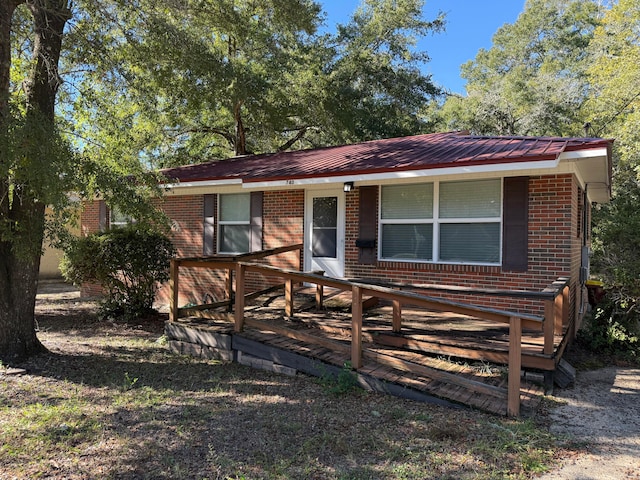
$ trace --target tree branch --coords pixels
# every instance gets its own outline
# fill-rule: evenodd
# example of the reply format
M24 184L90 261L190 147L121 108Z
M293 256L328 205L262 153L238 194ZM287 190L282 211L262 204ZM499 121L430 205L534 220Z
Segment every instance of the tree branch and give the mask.
M308 126L304 126L304 127L299 128L296 135L278 148L279 152L287 150L294 144L305 136L309 128Z

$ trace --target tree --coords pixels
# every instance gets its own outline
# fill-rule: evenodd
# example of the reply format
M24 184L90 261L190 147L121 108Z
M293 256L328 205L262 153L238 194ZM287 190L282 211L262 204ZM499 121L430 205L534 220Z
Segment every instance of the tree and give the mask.
M431 77L422 73L420 68L430 60L428 54L415 48L417 40L431 33L436 33L444 29L444 16L441 14L433 20L425 20L422 15L423 2L414 0L366 0L354 14L350 22L345 25L339 25L337 34L326 41L332 45L330 58L325 69L327 78L325 106L331 115L332 122L323 127L329 136L329 143L343 143L416 134L428 128L420 114L421 108L440 93L440 89L433 84Z
M72 32L74 44L92 41L72 59L74 65L88 64L73 86L79 93L72 111L76 132L84 139L100 136L100 151L106 142L130 146L129 154L121 151L113 157L137 157L141 151L151 164L163 166L190 163L241 154L270 152L312 145L319 146L418 132L423 126L416 113L420 105L437 91L428 77L422 75L417 67L428 58L424 52L413 51L416 38L443 27L441 17L430 23L421 19L422 1L366 1L350 23L334 34L317 34L322 21L319 5L311 0L247 0L159 2L147 0L119 3L117 7L105 8L100 0L86 0L105 20L99 26L81 17ZM128 142L121 142L121 125L127 125Z
M638 234L640 226L640 212L638 208L640 195L640 5L634 0L620 0L606 14L601 25L596 31L590 49L593 59L589 72L593 93L589 103L591 128L595 135L614 137L614 168L613 197L610 203L599 207L595 214L594 270L606 281L607 287L618 304L630 315L637 319L640 315L640 246Z
M467 97L450 96L439 115L443 126L448 129L468 129L480 134L581 136L585 117L584 105L589 93L589 84L586 74L589 57L587 48L601 16L600 8L597 2L589 0L528 0L523 11L514 24L506 24L497 31L493 38L493 46L488 50L481 49L474 60L462 65L462 75L467 81Z
M82 199L100 197L140 222L157 219L148 197L158 193L159 180L147 172L160 165L194 162L253 152L267 152L307 145L321 145L416 132L424 126L417 114L421 103L436 91L429 78L421 75L416 67L428 57L412 48L416 37L442 27L442 18L429 23L420 19L422 0L367 0L352 22L335 35L319 35L320 6L312 0L172 0L164 2L149 0L37 0L1 0L0 11L0 360L13 360L42 350L34 330L34 310L38 269L43 237L64 234L58 223L45 221L44 205L51 205L59 218L69 218L70 191Z
M9 0L0 3L0 268L0 360L4 362L21 359L44 350L36 335L34 314L39 266L44 236L63 231L55 219L68 220L72 202L69 193L74 193L82 198L92 198L98 191L106 198L118 198L125 206L125 213L135 212L142 222L153 216L150 203L144 201L157 179L149 183L122 180L121 170L114 170L107 164L96 162L74 150L61 131L56 102L62 83L60 67L63 56L63 40L66 27L73 14L70 0ZM55 218L45 220L45 208L48 204L54 208Z
M71 14L68 0L8 0L0 6L0 114L0 237L0 359L7 360L27 356L42 349L34 328L34 311L41 246L44 233L44 219L45 201L50 195L46 191L52 176L46 172L50 166L54 175L59 173L56 162L62 158L64 148L55 126L54 115L55 99L59 85L58 64L61 51L63 30ZM12 105L10 88L11 66L11 26L15 9L24 2L33 19L33 61L24 85L24 102L21 106Z

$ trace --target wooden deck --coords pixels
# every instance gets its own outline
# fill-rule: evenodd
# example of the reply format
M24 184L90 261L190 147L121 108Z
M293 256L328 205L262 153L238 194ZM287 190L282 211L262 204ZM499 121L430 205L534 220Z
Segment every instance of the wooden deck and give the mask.
M383 306L364 310L362 330L362 365L357 371L359 384L365 388L423 401L460 407L465 406L506 416L508 401L507 368L509 353L509 324L488 322L463 315L431 311L424 309L406 309L402 311L402 328L400 332L392 332L393 306ZM168 336L180 342L190 339L202 344L221 343L210 337L229 336L231 349L228 359L246 355L312 375L337 375L350 361L351 343L351 295L327 295L321 310L316 309L314 290L307 288L295 290L295 316L284 316L286 300L282 294L271 294L256 298L245 306L244 328L242 332L234 332L234 317L222 308L205 318L187 317L168 324ZM522 365L524 369L537 368L544 344L542 332L522 331ZM536 382L530 382L526 373L520 385L521 412L526 415L534 411L545 393L540 375L532 375ZM563 338L560 334L556 340L559 346Z
M309 273L267 265L258 261L269 256L299 250L302 245L292 245L248 254L172 260L170 318L166 331L178 352L211 355L230 360L247 359L253 365L271 364L312 374L339 373L348 365L365 388L441 403L470 406L499 414L517 416L540 399L543 391L542 382L533 385L523 371L544 372L544 381L548 386L574 328L570 313L570 289L568 278L559 278L540 292L481 289L463 286L423 285L379 285L374 281L327 278L320 272ZM225 270L225 298L218 302L181 308L178 304L181 267ZM517 298L540 303L544 315L486 307L483 301L469 303L454 301L460 293L472 298L488 295ZM261 292L247 290L247 274L258 274L283 281L279 287L274 285ZM370 304L381 301L390 306L366 311ZM303 284L312 286L306 290L295 287ZM274 288L279 288L284 294L273 294ZM434 290L436 296L424 295Z

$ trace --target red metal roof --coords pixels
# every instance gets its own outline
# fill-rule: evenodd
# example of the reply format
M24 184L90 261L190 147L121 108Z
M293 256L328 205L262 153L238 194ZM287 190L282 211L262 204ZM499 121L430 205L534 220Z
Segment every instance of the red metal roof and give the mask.
M402 170L406 171L424 169L522 162L531 162L556 159L562 152L608 147L612 141L598 138L518 137L497 136L493 137L474 136L458 132L449 132L371 141L349 145L239 157L167 169L161 172L169 179L186 182L241 179L244 183L380 173Z

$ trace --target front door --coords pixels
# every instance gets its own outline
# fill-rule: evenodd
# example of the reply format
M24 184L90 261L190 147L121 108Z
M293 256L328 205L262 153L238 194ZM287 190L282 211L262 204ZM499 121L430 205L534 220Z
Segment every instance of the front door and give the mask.
M345 224L344 193L339 189L335 190L327 190L307 191L305 205L305 269L309 271L322 270L328 276L336 278L344 277L344 244Z

